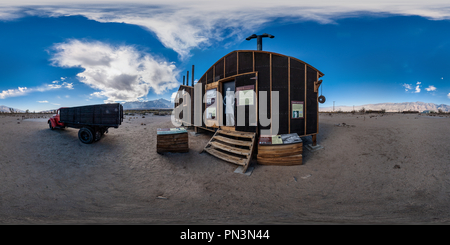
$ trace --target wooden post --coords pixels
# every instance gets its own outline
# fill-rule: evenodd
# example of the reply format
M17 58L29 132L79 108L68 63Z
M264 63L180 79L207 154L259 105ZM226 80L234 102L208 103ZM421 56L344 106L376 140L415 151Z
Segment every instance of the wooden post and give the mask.
M290 57L288 57L288 132L290 135L290 129L291 113L292 115L291 108L290 91L291 84L290 83Z
M312 145L315 146L317 145L317 136L316 138L317 134L313 134L312 137L312 141L313 141Z

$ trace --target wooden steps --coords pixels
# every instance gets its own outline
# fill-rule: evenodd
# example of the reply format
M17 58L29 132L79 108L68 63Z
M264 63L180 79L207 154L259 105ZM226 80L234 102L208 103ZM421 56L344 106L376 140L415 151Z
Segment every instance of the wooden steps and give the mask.
M205 147L202 152L205 151L214 156L225 161L233 163L238 165L243 166L243 173L247 170L252 154L255 142L256 134L254 133L234 131L224 130L218 129L214 135Z

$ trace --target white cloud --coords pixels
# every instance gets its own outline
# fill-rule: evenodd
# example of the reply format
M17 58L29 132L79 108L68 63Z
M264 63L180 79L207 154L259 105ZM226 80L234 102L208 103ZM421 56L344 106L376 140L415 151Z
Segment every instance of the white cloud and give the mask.
M53 65L63 67L80 67L85 70L77 75L80 81L99 91L92 94L90 96L105 97L105 102L124 101L133 101L147 95L151 88L155 93L160 94L166 90L174 88L178 86L176 78L177 73L175 65L166 61L158 60L147 53L141 52L132 46L114 46L100 42L86 42L78 40L71 40L67 42L55 44L54 47L55 52L51 60Z
M435 91L436 89L437 88L432 85L431 85L427 88L424 89L427 91Z
M420 93L421 91L421 82L417 82L414 90L413 93ZM405 88L405 92L409 92L408 91L413 89L412 86L412 84L408 84L405 83L401 85Z
M404 83L406 84L401 85L405 87L405 91L411 90L412 89L411 84L408 84Z
M27 94L31 90L26 87L18 87L18 89L13 89L3 90L0 94L0 99L4 99L8 97L12 97L21 96Z
M50 103L46 100L42 101L36 101L39 103Z
M447 97L450 99L450 93L446 95L448 96Z
M61 85L68 89L73 89L73 83L69 83L65 82Z
M54 89L58 89L62 88L73 89L73 84L64 82L62 85L56 84L59 82L57 81L53 81L52 84L45 84L41 86L29 88L27 87L18 87L17 89L13 89L3 90L0 94L0 99L4 99L9 97L13 97L22 96L28 94L28 93L37 91L39 92L43 92Z
M155 33L163 45L176 51L182 59L189 57L192 49L208 47L216 41L220 41L230 37L240 41L263 25L277 19L289 18L289 21L311 20L321 23L334 23L336 19L350 17L368 13L406 15L416 15L438 20L443 19L450 19L450 5L449 1L431 0L427 1L419 0L412 0L403 2L383 0L373 1L359 1L353 0L336 2L331 0L323 1L299 1L285 0L271 1L267 0L255 1L229 0L224 4L217 5L217 1L201 0L186 1L178 0L150 1L146 0L119 1L115 0L80 0L68 1L54 0L34 1L31 5L29 0L16 0L0 3L0 18L5 20L17 18L25 15L62 16L81 15L100 22L112 22L132 24L141 26Z
M417 85L415 89L415 92L413 93L420 93L421 89L420 90L420 85Z

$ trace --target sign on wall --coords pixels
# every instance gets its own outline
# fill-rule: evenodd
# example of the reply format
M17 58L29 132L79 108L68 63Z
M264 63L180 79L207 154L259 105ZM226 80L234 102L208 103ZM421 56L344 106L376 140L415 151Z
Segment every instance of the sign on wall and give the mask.
M216 102L217 93L217 89L209 89L211 90L207 90L206 95L206 119L216 119L217 113L217 106L215 102Z
M237 94L237 106L241 106L254 105L254 85L248 85L244 86L238 87L236 88Z
M291 118L294 119L299 119L304 118L303 111L304 113L304 102L302 101L291 101Z

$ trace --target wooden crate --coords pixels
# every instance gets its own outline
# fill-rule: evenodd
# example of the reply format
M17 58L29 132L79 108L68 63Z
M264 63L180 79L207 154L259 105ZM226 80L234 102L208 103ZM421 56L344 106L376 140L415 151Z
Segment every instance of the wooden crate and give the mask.
M285 134L287 135L282 135L278 138L277 142L272 143L271 137L260 137L258 144L258 149L257 160L258 164L269 165L302 165L302 158L303 144L301 140L297 134ZM281 140L281 144L280 141L281 138L285 138L285 140Z
M162 129L158 128L157 135L157 153L170 152L189 152L189 143L188 132L183 128Z

